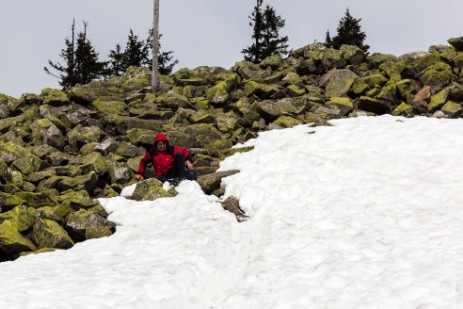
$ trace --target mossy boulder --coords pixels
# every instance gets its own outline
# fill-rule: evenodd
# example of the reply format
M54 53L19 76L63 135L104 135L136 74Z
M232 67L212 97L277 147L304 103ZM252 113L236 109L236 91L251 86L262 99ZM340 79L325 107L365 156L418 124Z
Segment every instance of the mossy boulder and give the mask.
M254 95L261 99L268 99L275 95L279 97L285 96L284 95L284 90L280 87L276 85L270 85L262 84L252 80L248 80L244 85L243 91L244 91L245 96L250 97Z
M199 176L197 181L200 186L204 192L204 193L209 194L210 194L220 188L222 178L238 173L240 171L234 170L230 171L218 172L215 173Z
M12 178L12 176L7 164L2 160L0 160L0 183L6 183L11 182Z
M5 192L0 192L0 207L3 211L7 211L12 209L17 206L22 205L24 205L25 201L19 197Z
M26 180L32 183L34 183L36 184L43 180L52 176L56 176L57 174L55 169L47 169L42 171L30 173L31 174L27 175Z
M259 66L263 68L270 67L274 70L280 67L283 63L283 61L281 55L280 55L276 53L276 54L269 56L262 60L259 64Z
M382 74L387 77L392 81L397 82L401 80L402 78L402 72L405 70L406 66L404 62L400 61L392 63L383 63L379 65L379 68Z
M270 122L274 121L277 118L281 115L285 114L289 114L296 115L301 114L305 110L306 106L303 101L299 100L293 100L288 98L284 98L276 101L272 100L257 101L257 112L265 119Z
M273 124L279 127L285 128L289 128L293 127L302 123L300 120L293 117L283 115L279 117L276 120L272 122Z
M100 128L96 126L83 126L79 124L67 134L69 145L80 147L86 144L94 142L98 142L104 134Z
M112 78L109 82L111 84L117 86L122 89L126 92L131 92L135 91L140 90L151 85L151 72L147 68L137 67L132 66L127 69L127 71L120 76Z
M114 114L121 115L125 114L127 108L127 104L123 102L118 101L114 101L107 97L101 97L96 99L96 100L92 102L92 106L99 112L105 114L110 114L110 115Z
M221 113L214 115L214 119L218 130L224 133L230 133L234 131L237 127L238 119L239 121L238 117L236 117L234 113L230 112L226 113Z
M33 122L31 129L32 129L32 145L39 145L46 144L60 149L63 148L65 140L63 134L59 128L55 125L48 119L39 119Z
M104 175L108 173L109 171L109 167L110 165L106 158L101 154L97 152L92 152L82 158L82 163L80 166L84 174L94 171L97 175Z
M109 221L98 212L81 209L79 211L72 213L67 216L66 221L65 227L68 233L75 242L85 241L89 235L92 238L97 238L111 235L115 228L115 223ZM91 231L87 231L91 229Z
M325 104L326 107L330 108L334 108L339 110L341 115L346 115L353 110L353 103L350 98L342 97L331 97Z
M449 94L449 90L448 88L444 88L444 89L440 91L434 95L431 96L429 106L428 104L428 109L431 111L435 111L441 108L447 101L448 96Z
M430 86L436 89L441 89L449 84L452 80L452 75L453 75L451 66L445 63L441 62L437 62L430 65L426 70L420 77L422 83Z
M0 160L6 162L4 163L10 164L14 162L16 160L20 158L24 158L30 156L30 152L25 148L13 143L10 143L4 142L0 140Z
M43 219L39 218L33 226L32 237L33 242L37 245L38 248L53 248L66 249L71 248L74 244L74 242L62 226L61 226L55 221L47 219Z
M30 155L16 159L12 164L12 167L19 171L24 175L28 175L32 173L37 172L41 170L46 166L45 162L44 162L37 157L33 155Z
M413 101L417 91L416 88L415 84L412 80L408 79L403 79L396 83L395 85L402 99L407 102L411 102Z
M18 192L15 194L23 200L24 200L24 204L28 206L36 208L44 206L48 206L55 205L55 203L53 199L53 196L47 191L43 191L41 192Z
M4 252L10 257L18 254L25 251L33 251L37 249L37 248L33 242L25 237L20 233L19 233L14 225L9 221L7 220L0 223L0 252Z
M124 184L130 181L132 177L132 174L130 169L128 165L124 162L113 162L113 163L109 165L109 174L111 181L111 183Z
M454 37L456 38L452 38L448 39L448 43L454 47L456 51L463 51L463 37Z
M373 74L368 76L357 78L352 85L351 90L352 93L358 96L364 94L369 90L375 88L380 88L386 84L388 80L386 77L381 74Z
M346 95L355 81L358 76L353 72L349 70L345 69L341 69L334 72L330 77L326 86L325 92L325 96L330 97L341 97Z
M354 65L358 65L365 61L366 60L366 56L365 52L358 47L356 46L343 44L339 49L342 55L342 58L346 60L348 64Z
M54 106L60 106L69 104L70 102L68 95L64 92L58 89L46 88L47 89L43 89L40 95L41 99L43 102L43 104L46 104Z
M397 116L412 117L413 115L413 106L404 102L402 102L392 111L392 115Z
M236 107L241 117L239 121L244 125L250 126L255 121L259 119L260 117L259 113L257 111L257 104L253 105L252 101L248 98L244 97L240 99L236 102Z
M462 105L459 103L454 102L452 101L448 101L442 106L441 111L450 117L454 118L459 116L462 112Z
M65 223L65 218L73 211L75 211L69 205L69 203L63 203L55 206L46 206L38 208L37 208L35 213L38 218L53 220L57 222L61 225Z
M8 220L14 227L18 232L24 232L28 230L32 227L35 222L35 208L29 208L23 205L16 207L9 211L0 214L0 223Z
M154 178L149 178L137 184L135 190L130 198L134 200L140 201L149 200L155 200L159 198L173 197L174 195L164 190L160 181Z

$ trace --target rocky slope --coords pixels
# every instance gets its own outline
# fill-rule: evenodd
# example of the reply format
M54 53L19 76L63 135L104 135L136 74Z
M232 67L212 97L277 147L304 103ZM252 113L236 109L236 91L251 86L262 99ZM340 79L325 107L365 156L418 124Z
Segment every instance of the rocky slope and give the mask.
M117 229L94 198L117 196L125 185L131 183L140 159L156 133L165 132L173 143L189 148L193 154L195 167L201 176L198 181L207 194L221 195L220 180L227 173L215 173L220 160L234 152L232 145L256 136L258 131L289 127L305 123L321 125L334 118L389 114L411 117L417 115L444 118L460 118L463 108L463 37L448 40L451 46L431 46L428 52L411 53L399 57L377 53L368 56L354 46L343 46L340 50L328 49L318 42L296 50L286 59L276 56L269 57L257 65L244 61L238 62L229 70L218 67L202 67L180 70L174 75L162 77L162 90L156 94L149 93L150 72L141 68L131 68L122 76L106 81L77 86L65 92L55 89L45 89L39 94L25 94L18 99L0 93L0 260L11 260L26 253L69 248L79 241L110 235ZM146 181L137 187L134 199L155 198L176 193L162 191L156 181Z

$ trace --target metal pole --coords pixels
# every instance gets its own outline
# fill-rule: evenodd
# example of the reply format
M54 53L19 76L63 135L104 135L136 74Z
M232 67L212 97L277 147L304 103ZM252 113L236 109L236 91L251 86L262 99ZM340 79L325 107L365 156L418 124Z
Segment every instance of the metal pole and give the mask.
M159 86L158 65L158 56L159 44L158 40L159 36L159 0L154 0L154 12L153 27L152 50L152 89L153 93L159 90Z

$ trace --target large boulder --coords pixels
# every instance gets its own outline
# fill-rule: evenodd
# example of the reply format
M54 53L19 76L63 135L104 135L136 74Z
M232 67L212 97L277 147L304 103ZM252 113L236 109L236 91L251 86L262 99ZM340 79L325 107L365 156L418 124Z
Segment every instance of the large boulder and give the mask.
M202 189L206 194L211 194L219 189L220 189L221 182L222 178L238 173L240 171L234 170L230 170L232 171L228 171L218 172L210 174L199 176L197 181Z
M454 47L457 51L463 51L463 37L454 37L456 38L452 38L448 39L448 43Z
M448 85L452 80L452 75L453 75L451 66L445 63L441 62L436 63L432 64L424 71L424 73L419 77L423 84L428 85L437 90L439 90Z
M23 232L27 231L32 227L35 222L35 208L29 208L25 206L21 205L21 206L16 207L9 211L0 214L0 223L7 221L11 223L15 230L19 232Z
M340 69L342 70L338 70L331 75L326 86L325 92L325 96L330 97L341 97L346 95L349 91L352 85L358 77L354 72L344 69Z
M257 112L265 119L270 122L277 118L281 115L288 114L297 115L303 113L306 107L305 103L301 100L295 100L288 98L284 98L276 101L272 100L257 101Z
M16 228L10 221L7 220L0 223L0 259L3 253L7 255L8 259L15 258L20 252L37 250L37 248L33 242L28 239L18 232Z
M38 248L53 248L66 249L71 248L74 244L74 242L62 226L60 226L57 222L52 220L39 218L33 226L32 237L33 242L37 245Z
M93 211L89 211L84 209L80 209L79 211L72 213L67 216L66 221L65 227L68 233L75 242L79 242L91 238L97 238L111 235L115 229L115 223L109 221L103 216L99 212Z
M134 200L140 201L149 200L155 200L159 198L172 197L175 195L171 192L165 191L163 188L163 184L158 180L154 178L150 178L138 183L137 184L135 190L130 198Z
M60 106L64 105L69 104L70 100L66 93L58 89L46 88L47 89L43 89L40 95L44 105L45 104L46 104L54 106Z

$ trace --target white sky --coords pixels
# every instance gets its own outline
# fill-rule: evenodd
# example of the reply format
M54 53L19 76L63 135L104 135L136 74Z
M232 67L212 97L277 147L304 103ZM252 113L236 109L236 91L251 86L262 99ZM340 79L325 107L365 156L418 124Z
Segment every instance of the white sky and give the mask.
M419 117L411 119L382 116L333 121L334 126L312 128L304 126L261 133L258 138L247 143L256 147L253 151L233 156L221 163L221 170L240 169L241 173L225 178L226 196L235 195L250 218L245 223L237 223L232 214L222 209L216 198L204 195L196 182L184 181L177 188L180 194L176 197L149 202L134 202L121 197L100 200L111 214L109 218L119 224L116 233L110 237L79 243L69 250L26 256L12 262L0 263L1 292L0 308L17 309L67 308L72 309L136 308L198 308L231 309L242 308L291 309L314 308L350 309L417 308L463 308L463 201L462 184L463 120L441 120Z
M39 93L44 87L59 87L57 80L43 71L49 60L57 61L66 36L70 37L71 19L76 18L76 32L83 30L82 19L89 22L88 37L103 60L118 42L124 47L130 28L143 39L152 25L153 0L81 0L77 2L69 0L0 0L0 92L17 97L26 92ZM348 6L353 17L362 19L361 26L367 36L366 43L371 46L370 52L392 53L398 55L415 51L427 50L432 44L447 44L447 39L463 35L461 14L463 6L462 0L329 0L319 1L297 0L269 0L263 2L270 4L287 23L280 34L289 36L290 48L299 48L315 41L324 41L326 30L336 35L336 27ZM171 50L180 62L175 68L187 67L192 68L203 65L230 68L235 62L243 59L242 50L251 44L251 29L248 17L253 11L256 0L160 0L160 31L163 35L161 42L164 51Z

